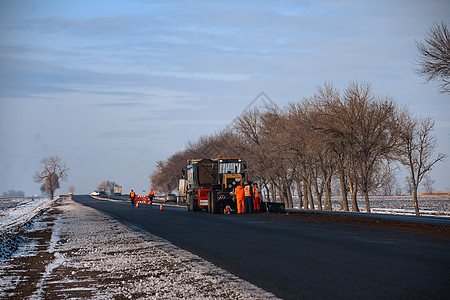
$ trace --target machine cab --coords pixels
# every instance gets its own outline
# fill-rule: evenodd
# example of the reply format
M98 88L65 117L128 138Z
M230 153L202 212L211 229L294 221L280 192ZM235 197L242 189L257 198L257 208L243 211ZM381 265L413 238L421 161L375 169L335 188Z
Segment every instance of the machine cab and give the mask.
M245 165L240 158L219 158L218 162L219 166L219 174L220 182L223 186L223 192L229 192L233 191L237 186L243 184L244 175L244 171Z

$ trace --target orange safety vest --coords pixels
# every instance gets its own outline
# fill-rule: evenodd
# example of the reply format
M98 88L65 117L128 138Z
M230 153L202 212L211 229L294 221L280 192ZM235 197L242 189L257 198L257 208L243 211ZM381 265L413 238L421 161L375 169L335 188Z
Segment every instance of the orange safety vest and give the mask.
M258 188L254 187L254 190L253 188L255 198L261 198L261 190Z
M134 191L130 193L130 197L135 197L135 192Z
M153 190L150 190L148 194L149 196L152 195L154 196L154 194Z
M250 185L246 185L244 189L244 190L245 197L250 197L252 196L251 191L251 187Z

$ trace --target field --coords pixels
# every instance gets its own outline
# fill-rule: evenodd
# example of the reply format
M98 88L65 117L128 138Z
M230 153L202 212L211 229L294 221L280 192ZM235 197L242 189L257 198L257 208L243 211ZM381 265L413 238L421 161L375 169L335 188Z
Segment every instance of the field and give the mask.
M412 196L369 196L372 213L395 214L410 215L414 215L414 204ZM422 196L418 198L419 204L420 215L427 216L450 217L450 197L446 196ZM336 211L341 210L342 200L341 196L332 196L332 209ZM361 212L365 212L365 203L363 197L359 195L358 200L358 206ZM298 197L294 197L294 208L299 208L299 202ZM349 204L349 209L352 210L350 198L348 198ZM318 205L316 200L315 205L315 209L317 209ZM322 206L324 203L324 197L322 200Z

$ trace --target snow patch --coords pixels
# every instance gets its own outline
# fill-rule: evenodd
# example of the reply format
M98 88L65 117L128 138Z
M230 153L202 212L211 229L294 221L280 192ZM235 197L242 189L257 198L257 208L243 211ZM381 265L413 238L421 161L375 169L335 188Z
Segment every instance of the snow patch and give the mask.
M47 198L23 198L21 199L4 199L0 202L2 203L0 213L0 227L1 232L10 231L14 228L25 224L41 212L51 206L53 202L57 200L58 198L51 200Z

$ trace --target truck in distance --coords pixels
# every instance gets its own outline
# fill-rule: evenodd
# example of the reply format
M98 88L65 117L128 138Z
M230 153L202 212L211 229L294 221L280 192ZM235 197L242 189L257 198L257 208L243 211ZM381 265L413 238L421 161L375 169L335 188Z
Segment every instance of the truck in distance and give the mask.
M114 195L121 195L122 193L122 186L114 186L113 191Z

